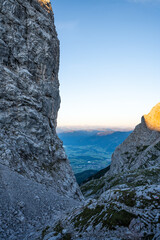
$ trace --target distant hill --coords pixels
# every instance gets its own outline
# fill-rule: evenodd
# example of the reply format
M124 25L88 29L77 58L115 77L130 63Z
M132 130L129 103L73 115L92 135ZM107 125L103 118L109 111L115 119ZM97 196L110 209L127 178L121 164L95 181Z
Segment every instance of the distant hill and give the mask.
M95 170L87 170L83 172L75 174L76 179L78 184L80 185L85 183L89 181L94 179L98 179L105 175L105 173L109 171L110 167L110 165L105 168L99 171Z
M80 185L89 178L98 172L97 170L88 170L84 171L80 173L75 174L76 179L78 184Z
M82 130L64 129L64 133L61 128L58 134L59 138L63 141L66 152L73 170L75 174L85 172L83 171L90 170L85 174L90 174L92 170L100 171L102 169L106 168L110 163L112 154L117 146L120 144L130 135L131 131L115 131L110 129L106 129L98 130L100 129L88 130Z
M85 183L89 181L94 179L98 179L105 175L107 171L108 172L110 169L110 165L106 167L107 168L102 169L89 177L86 179L84 179L83 183Z
M64 142L64 145L81 146L90 145L94 145L99 146L105 148L105 150L109 152L113 152L117 146L123 142L130 134L132 131L125 132L117 131L115 132L111 130L103 131L93 130L95 131L78 131L66 132L62 132L58 134L59 138Z

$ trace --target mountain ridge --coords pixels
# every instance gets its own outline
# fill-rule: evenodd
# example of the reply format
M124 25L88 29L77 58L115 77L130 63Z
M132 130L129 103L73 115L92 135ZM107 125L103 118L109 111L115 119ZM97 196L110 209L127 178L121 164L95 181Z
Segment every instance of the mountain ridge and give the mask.
M103 136L103 132L96 130L90 132L86 131L79 131L59 133L58 136L64 141L62 142L67 142L67 145L79 145L83 146L84 145L88 145L88 142L93 144L100 145L103 143L103 147L112 142L111 137L114 139L114 143L118 137L123 139L127 137L132 131L126 132L117 131L115 132L109 132L104 135ZM106 141L110 140L109 141L109 142ZM73 137L73 141L72 139Z

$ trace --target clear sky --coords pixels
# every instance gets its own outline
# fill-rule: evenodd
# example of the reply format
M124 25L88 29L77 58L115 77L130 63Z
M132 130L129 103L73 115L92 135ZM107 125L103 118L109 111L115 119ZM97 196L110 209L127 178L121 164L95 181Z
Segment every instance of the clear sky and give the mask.
M55 18L55 22L60 42L60 70L59 77L60 83L61 105L58 120L58 126L89 126L118 127L133 127L139 123L142 115L149 112L154 105L160 102L160 0L51 0Z

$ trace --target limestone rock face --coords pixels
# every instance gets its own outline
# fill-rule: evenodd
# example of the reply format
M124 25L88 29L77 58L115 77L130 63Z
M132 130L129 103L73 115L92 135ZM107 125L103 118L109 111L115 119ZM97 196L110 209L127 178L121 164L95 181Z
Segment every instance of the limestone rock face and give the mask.
M144 118L143 116L141 122L124 142L118 146L112 156L112 158L110 172L111 175L116 174L123 173L141 168L141 169L145 169L149 167L155 166L160 164L160 132L150 130L146 125Z
M68 161L61 142L56 134L56 128L57 114L60 104L58 73L59 67L59 43L55 29L53 13L51 9L42 5L39 0L1 0L0 3L0 179L1 177L0 186L1 195L0 202L0 239L23 239L27 229L43 224L53 216L53 208L61 209L58 201L53 199L59 199L61 195L68 206L74 205L69 199L80 199L81 195ZM35 204L36 217L31 213L34 208ZM36 206L36 201L40 202ZM21 203L25 205L20 207ZM45 206L48 202L49 206Z

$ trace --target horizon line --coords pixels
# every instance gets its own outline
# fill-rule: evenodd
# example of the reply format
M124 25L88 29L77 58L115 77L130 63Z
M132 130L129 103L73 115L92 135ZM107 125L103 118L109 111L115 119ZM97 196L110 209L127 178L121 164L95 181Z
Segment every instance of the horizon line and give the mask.
M95 130L93 129L102 130L125 130L123 129L128 130L132 130L136 127L134 126L102 126L96 125L98 126L94 125L96 126L86 125L68 125L58 126L57 124L57 129L78 129L76 130L81 129L88 129L93 130L91 129Z

